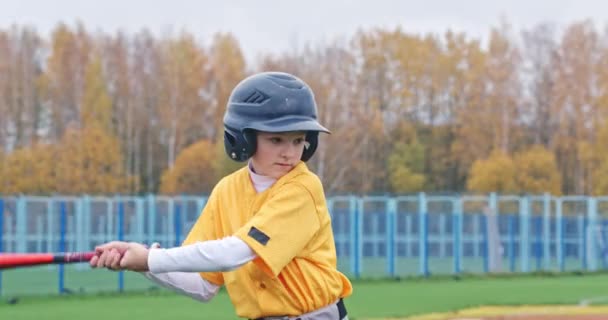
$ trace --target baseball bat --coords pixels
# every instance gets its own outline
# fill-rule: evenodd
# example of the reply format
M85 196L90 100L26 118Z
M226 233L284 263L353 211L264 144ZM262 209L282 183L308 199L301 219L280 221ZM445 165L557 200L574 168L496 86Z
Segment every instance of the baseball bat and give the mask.
M94 252L67 252L65 253L18 253L0 254L0 270L22 267L27 267L40 265L61 264L81 263L90 261L92 257L97 254Z

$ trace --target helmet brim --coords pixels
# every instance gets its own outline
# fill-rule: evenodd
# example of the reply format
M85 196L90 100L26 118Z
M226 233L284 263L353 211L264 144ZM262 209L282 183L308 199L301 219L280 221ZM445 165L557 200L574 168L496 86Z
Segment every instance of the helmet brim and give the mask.
M284 117L261 122L252 123L245 126L244 129L250 129L259 131L276 133L280 132L311 131L331 133L328 129L324 127L315 120L308 117L303 117L291 116L289 117Z

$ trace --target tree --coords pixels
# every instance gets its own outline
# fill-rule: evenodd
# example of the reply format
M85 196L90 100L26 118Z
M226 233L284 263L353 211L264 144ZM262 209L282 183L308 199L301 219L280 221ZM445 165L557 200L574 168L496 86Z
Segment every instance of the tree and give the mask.
M54 166L56 159L55 145L43 144L39 143L28 147L17 149L10 154L5 156L3 163L2 182L0 185L0 193L9 194L35 194L39 195L52 193L54 189Z
M398 193L406 193L422 191L425 184L425 177L422 173L424 169L425 161L425 150L424 146L416 141L412 143L397 142L387 161L388 173L392 191Z
M598 195L608 195L608 121L608 117L604 119L604 120L597 134L597 139L593 147L594 151L594 169L592 174L594 178L593 181L593 194Z
M99 57L94 57L87 66L85 74L85 81L84 92L81 103L82 107L81 116L81 122L83 127L96 127L108 134L112 135L114 131L112 124L112 104L106 87L106 83L102 71L101 61Z
M593 192L595 195L599 195L603 196L607 194L608 194L608 161L605 161L601 163L601 164L595 171L596 182L594 186Z
M49 109L50 116L50 141L59 141L68 127L80 127L80 117L84 80L92 45L92 41L83 26L79 24L74 32L66 25L61 23L53 30L51 40L51 52L46 61L46 70L40 81L44 100Z
M598 59L598 35L589 21L588 21L571 25L564 31L561 42L555 53L553 67L556 73L553 91L553 114L558 115L554 142L552 150L556 157L564 181L563 192L569 194L590 194L593 183L593 166L591 158L587 155L589 143L593 143L595 135L599 128L598 121L604 119L596 103L596 84L597 70L604 67L596 68Z
M512 151L517 144L517 139L521 131L517 129L519 118L520 92L521 92L519 75L517 67L520 63L520 56L519 51L509 36L509 26L504 23L501 29L493 29L491 33L486 65L486 93L487 97L485 102L488 113L488 122L484 124L492 128L491 145L494 149L500 148L503 152L508 153Z
M216 157L214 145L208 140L201 140L182 150L176 159L174 166L166 170L162 175L160 191L165 194L191 194L198 195L206 193L210 193L217 181L214 169L214 165Z
M459 187L463 187L475 160L486 158L491 152L493 148L492 142L493 128L488 119L488 110L486 110L485 94L485 67L488 58L487 53L483 51L478 41L467 41L461 37L450 39L450 54L455 61L453 62L454 68L453 84L450 90L450 102L452 113L451 121L453 126L452 132L453 136L450 147L450 157L455 167L455 180L460 181Z
M477 160L473 163L467 183L467 190L481 192L495 192L512 193L518 191L516 180L516 166L510 156L498 149L493 151L487 158Z
M67 131L58 147L56 164L56 183L55 190L60 193L67 194L81 194L85 193L98 194L106 194L127 193L129 184L137 177L129 175L125 172L121 149L118 139L112 136L97 126L93 126L78 130L72 129Z
M553 93L555 82L556 72L553 66L557 45L554 34L555 30L551 25L545 24L541 24L528 31L524 31L523 36L524 44L523 48L524 56L524 62L522 82L525 83L528 90L524 91L523 102L525 108L519 116L524 118L523 124L528 127L529 133L529 138L535 144L539 144L551 149L554 143L557 121L560 113L552 112L554 105L554 97Z
M536 194L540 194L548 192L554 195L561 195L561 177L559 172L554 154L539 144L515 155L514 160L516 172L516 182L518 191Z
M0 134L0 138L4 135L7 140L3 141L10 149L22 148L36 143L39 137L42 117L41 103L37 86L38 79L42 72L42 62L40 58L42 51L42 40L32 28L20 28L13 26L5 39L0 34L0 60L6 63L0 62L0 93L3 97L0 101L1 118L0 125L6 130L4 134Z
M205 71L207 67L207 57L197 45L192 35L184 33L177 39L170 39L162 43L161 76L160 80L162 83L159 110L160 120L162 129L160 134L165 137L163 142L166 146L166 166L172 167L176 157L183 148L202 138L208 136L204 133L213 125L204 119L209 106L205 105L200 95L202 89L207 86Z
M230 94L234 87L245 77L246 71L246 63L238 41L231 33L217 33L213 38L213 42L210 49L210 60L211 78L206 94L213 97L212 102L208 107L211 107L213 111L211 114L212 122L207 124L207 130L212 133L208 136L214 141L218 136L223 136L223 117Z
M163 127L161 123L161 110L163 91L162 81L157 80L162 77L163 66L158 41L148 32L142 32L135 37L133 45L132 58L133 63L130 78L130 110L116 110L116 115L119 128L118 132L123 142L123 148L130 150L125 153L127 158L126 163L132 163L134 168L132 172L141 178L142 188L131 187L135 189L151 193L157 192L160 184L160 178L167 164L165 160L166 149L163 149ZM126 123L121 124L123 116ZM115 108L120 109L120 102Z
M131 69L132 65L146 63L147 55L132 47L132 41L120 30L114 37L105 37L100 50L105 83L112 106L112 130L119 139L123 151L126 171L130 174L144 176L139 165L141 158L141 150L144 143L141 138L141 132L145 130L147 117L143 114L141 105L134 102L141 98L142 79ZM138 184L128 187L131 192L139 191L143 187ZM137 178L135 182L140 182Z

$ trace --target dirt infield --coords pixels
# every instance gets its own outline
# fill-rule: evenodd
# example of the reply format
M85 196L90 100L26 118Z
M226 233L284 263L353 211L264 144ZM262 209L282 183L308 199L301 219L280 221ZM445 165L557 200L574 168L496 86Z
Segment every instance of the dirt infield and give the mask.
M489 306L467 309L444 313L436 313L403 318L400 320L567 320L608 320L608 306L564 306L560 305L552 306Z

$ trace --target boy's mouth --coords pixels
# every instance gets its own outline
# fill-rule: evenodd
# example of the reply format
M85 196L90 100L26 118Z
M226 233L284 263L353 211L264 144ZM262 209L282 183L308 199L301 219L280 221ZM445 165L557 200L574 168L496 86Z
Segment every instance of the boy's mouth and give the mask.
M276 165L284 167L288 167L292 165L289 164L281 163L276 163Z

